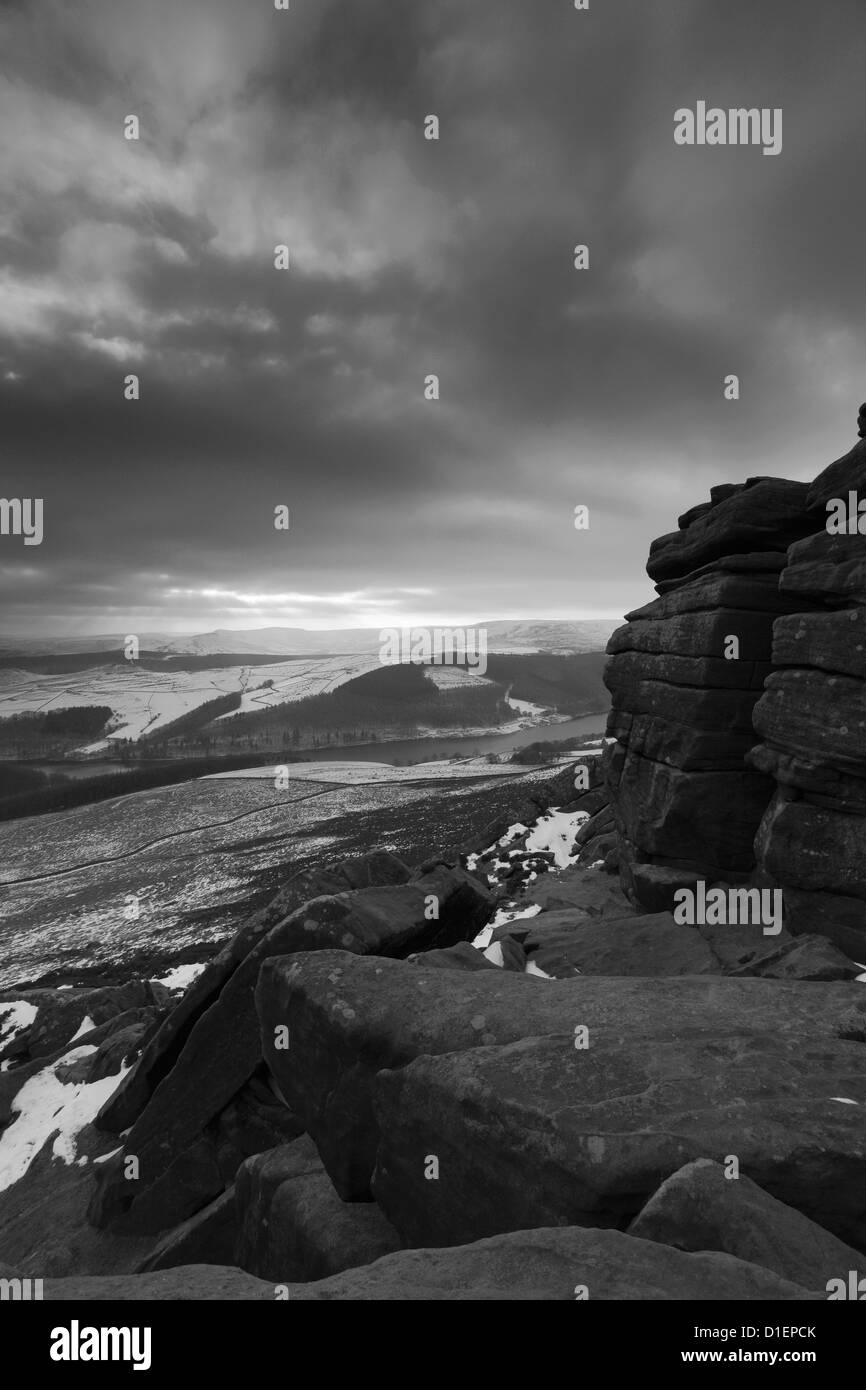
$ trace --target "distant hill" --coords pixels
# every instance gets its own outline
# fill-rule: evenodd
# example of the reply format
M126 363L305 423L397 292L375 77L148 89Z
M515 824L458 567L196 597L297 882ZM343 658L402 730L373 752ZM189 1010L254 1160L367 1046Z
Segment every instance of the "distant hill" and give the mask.
M334 654L365 654L379 651L381 628L359 628L327 631L285 627L238 630L218 629L208 633L181 635L137 632L142 650L176 655L303 656ZM574 654L603 650L619 619L559 621L528 619L501 619L469 625L487 632L488 651L521 653L547 652ZM0 657L116 652L122 648L126 632L75 637L17 638L0 636Z

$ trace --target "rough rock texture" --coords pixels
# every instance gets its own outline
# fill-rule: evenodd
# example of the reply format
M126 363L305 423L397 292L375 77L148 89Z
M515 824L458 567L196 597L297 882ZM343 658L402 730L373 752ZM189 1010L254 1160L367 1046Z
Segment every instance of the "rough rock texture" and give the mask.
M374 1111L380 1139L372 1188L375 1198L408 1245L452 1245L535 1224L621 1227L634 1217L661 1180L697 1157L721 1160L735 1151L742 1169L768 1190L854 1245L866 1245L866 1089L862 1044L756 1033L648 1040L642 1034L594 1047L590 1030L590 1047L577 1050L568 1037L526 1037L515 1043L418 1058L397 1071L380 1070L373 1083ZM438 1179L429 1181L426 1169L431 1155L438 1159Z
M54 989L8 990L0 994L0 1010L3 1003L23 1001L36 1007L36 1015L31 1025L11 1036L5 1044L0 1044L0 1061L25 1057L29 1060L44 1058L56 1053L67 1045L89 1018L90 1027L83 1030L88 1032L124 1014L130 1014L130 1021L142 1018L153 1019L170 1005L170 992L156 982L136 980L124 985L93 988Z
M402 1068L424 1053L430 1059L480 1048L496 1052L514 1040L555 1037L563 1076L568 1057L582 1056L573 1047L576 1026L587 1027L597 1076L615 1048L639 1060L679 1040L687 1052L693 1041L691 1069L699 1074L707 1059L696 1048L783 1042L796 1049L799 1038L834 1049L841 1037L866 1039L866 996L857 984L825 984L709 976L666 979L584 977L546 981L504 972L453 973L395 961L358 958L347 953L321 952L266 963L257 990L264 1054L289 1105L315 1140L325 1166L341 1196L349 1200L367 1197L381 1132L372 1104L377 1072ZM754 1062L742 1050L739 1065L726 1071L731 1095L737 1083L748 1084ZM292 1046L279 1052L273 1047L274 1028L288 1026ZM852 1047L850 1064L864 1065L862 1047ZM678 1052L671 1057L678 1076L685 1064ZM844 1049L833 1057L849 1068L849 1054ZM438 1152L436 1139L430 1139L422 1154ZM476 1141L470 1140L465 1160L471 1163ZM847 1090L825 1090L823 1094L855 1095ZM539 1078L541 1095L549 1077ZM535 1182L523 1184L534 1193Z
M155 1068L165 1072L125 1139L125 1153L103 1167L90 1210L95 1225L109 1224L136 1233L157 1232L184 1220L216 1196L234 1175L221 1167L213 1136L206 1130L248 1080L262 1058L253 991L263 962L274 956L335 946L362 954L399 955L423 945L449 944L474 935L491 911L492 898L477 880L459 869L441 868L409 883L360 889L314 899L262 934L231 971L212 1003L201 1011L211 996L199 997L199 1011L192 1022L189 1005L180 1005L183 1021ZM116 1124L119 1109L114 1097L97 1119L106 1128L106 1109ZM138 1176L126 1177L125 1154L138 1159ZM154 1058L144 1059L149 1087L154 1078ZM248 945L251 933L246 927L241 934ZM128 1094L138 1094L132 1082ZM226 961L218 967L224 976Z
M589 1300L814 1300L817 1296L761 1267L715 1252L691 1254L614 1231L567 1229L532 1229L450 1249L422 1249L392 1253L371 1264L311 1284L271 1283L232 1267L193 1265L134 1277L46 1279L44 1299L54 1301L203 1300L378 1301L576 1301L578 1286ZM11 1278L16 1271L0 1265L0 1275Z
M854 961L866 961L866 535L859 534L857 515L844 535L829 531L828 502L866 496L866 438L825 470L812 485L767 478L712 489L711 499L681 516L678 531L654 541L647 568L661 597L633 612L611 638L605 680L614 697L603 764L619 841L615 855L623 887L632 900L651 913L670 908L677 889L703 881L750 882L783 889L786 927L795 935L823 935ZM803 968L798 978L831 978L801 952L789 955L789 969Z
M856 961L866 962L866 535L828 533L826 501L840 497L848 508L849 492L866 496L866 444L864 440L816 479L808 496L817 533L791 546L779 590L810 610L775 622L773 648L775 671L754 711L754 726L764 743L750 755L751 765L774 776L779 787L762 821L755 845L764 879L783 888L790 931L824 934Z
M129 1128L140 1115L153 1092L175 1064L195 1024L218 999L224 986L262 937L308 901L334 891L342 891L355 886L379 886L407 881L411 872L403 862L388 852L374 852L354 861L344 861L332 870L302 871L294 875L272 901L252 917L195 979L171 1011L143 1052L137 1064L100 1112L97 1124L110 1133L120 1133Z
M721 973L721 967L712 950L693 927L677 925L669 913L648 914L618 919L605 917L587 918L580 916L572 909L547 912L523 921L519 920L496 931L504 937L514 936L519 940L528 959L554 979L567 979L576 975L653 977Z
M136 1272L140 1273L171 1268L181 1265L198 1264L226 1265L233 1260L237 1228L237 1218L234 1187L230 1187L207 1206L162 1239L137 1267Z
M686 1250L719 1250L761 1266L807 1288L825 1291L828 1280L846 1276L849 1269L862 1267L863 1255L796 1210L771 1196L747 1176L725 1177L725 1167L706 1159L699 1159L678 1170L660 1186L628 1228L629 1234Z
M247 1160L239 1170L236 1187L238 1237L233 1258L239 1267L260 1277L280 1281L310 1281L369 1263L401 1247L399 1236L375 1203L346 1203L341 1200L328 1177L313 1140L306 1135L293 1143Z
M633 612L611 638L605 680L614 698L603 765L620 840L618 859L622 884L632 900L652 912L671 907L675 888L692 885L698 876L742 882L754 869L754 835L772 793L772 781L764 772L746 767L745 756L754 742L751 711L771 670L773 620L780 614L797 610L798 601L779 593L778 578L788 545L812 529L805 508L807 485L783 480L752 479L740 487L715 489L711 502L681 517L680 530L653 543L648 568L661 597Z

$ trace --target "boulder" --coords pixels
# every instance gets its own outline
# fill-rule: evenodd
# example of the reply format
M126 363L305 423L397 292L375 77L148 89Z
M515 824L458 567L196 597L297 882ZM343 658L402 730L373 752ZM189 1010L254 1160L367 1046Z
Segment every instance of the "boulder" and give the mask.
M771 936L765 935L761 923L725 924L703 924L698 925L696 929L720 964L725 973L761 974L760 963L769 958L775 958L783 948L792 944L793 938L783 925L778 934Z
M328 1177L312 1139L305 1135L291 1144L248 1159L238 1173L236 1196L238 1235L233 1261L252 1275L281 1282L317 1280L356 1266L365 1266L402 1246L396 1232L374 1203L343 1203Z
M614 829L615 825L614 810L607 802L603 808L593 814L578 829L575 839L575 845L581 847L601 835Z
M407 1245L466 1243L501 1231L562 1224L620 1228L634 1217L663 1179L696 1158L737 1156L741 1168L772 1195L796 1207L847 1242L866 1245L866 1084L861 1043L764 1032L694 1036L675 1020L678 1037L650 1040L638 1029L617 1044L589 1036L589 1047L577 1048L569 1037L528 1037L510 1044L421 1057L397 1070L381 1070L374 1080L374 1114L381 1138L371 1190ZM438 1182L425 1179L431 1155L438 1159Z
M786 885L783 893L788 923L793 933L818 933L827 938L851 960L866 965L866 903L862 898L824 891L802 891Z
M90 1061L88 1072L88 1080L92 1082L118 1073L125 1063L137 1055L144 1039L150 1030L151 1024L147 1018L128 1023L124 1027L112 1030L99 1045L96 1053Z
M847 1276L848 1270L862 1267L863 1255L788 1204L773 1197L743 1172L736 1179L726 1178L724 1167L708 1159L697 1159L675 1172L658 1188L627 1229L630 1235L691 1251L721 1251L755 1265L759 1265L804 1288L825 1292L829 1279Z
M792 941L785 942L775 950L766 953L730 972L739 975L755 975L767 978L808 981L840 981L856 979L862 972L860 967L824 937L819 935L803 935Z
M294 875L269 904L254 915L218 953L192 982L148 1044L137 1064L100 1112L96 1124L108 1132L118 1134L131 1127L160 1083L171 1071L197 1021L216 1003L225 985L263 936L311 899L332 892L331 884L343 891L362 879L371 887L408 881L411 870L393 854L382 851L369 854L356 861L345 861L332 870L302 871Z
M622 917L631 914L632 905L617 885L599 873L577 866L538 880L529 886L526 893L526 902L539 905L545 910L572 908L589 916Z
M50 1301L193 1301L197 1300L298 1301L573 1301L578 1297L592 1301L636 1299L654 1301L809 1301L817 1296L763 1268L717 1252L689 1253L614 1231L555 1228L510 1233L461 1247L397 1251L369 1264L309 1284L271 1283L232 1267L196 1265L125 1277L46 1279L45 1298ZM15 1271L0 1269L7 1278Z
M207 1129L214 1139L217 1162L226 1184L232 1182L242 1162L249 1157L295 1139L303 1132L303 1126L263 1079L255 1073ZM265 1071L262 1066L256 1071Z
M232 1186L198 1213L165 1236L136 1268L136 1274L172 1268L183 1265L226 1265L232 1262L237 1229L235 1194Z
M106 1165L90 1211L95 1224L128 1220L128 1229L139 1232L158 1231L184 1220L221 1191L224 1184L216 1185L218 1168L212 1145L203 1132L250 1077L262 1058L253 991L263 961L295 951L318 951L327 944L363 954L399 955L425 944L447 944L474 935L492 909L492 896L462 870L441 869L404 885L356 890L312 901L262 936L228 978L213 1003L179 1036L185 1041L178 1056L173 1048L159 1060L161 1070L174 1055L173 1064L156 1088L126 1138L125 1151L138 1157L139 1178L128 1180L121 1170ZM105 1107L98 1120L105 1126Z
M44 1280L44 1300L68 1303L92 1302L161 1301L171 1302L192 1301L273 1301L275 1296L274 1285L257 1279L234 1267L210 1264L196 1264L130 1275L78 1276Z
M283 920L305 903L315 898L341 893L354 889L402 884L408 882L412 876L412 870L401 858L389 851L377 850L354 859L345 860L333 866L302 870L292 876L270 901L251 918L249 924L254 931L267 930Z
M543 981L508 972L450 972L382 959L357 958L347 953L322 952L266 962L256 989L264 1054L286 1100L316 1142L321 1158L340 1195L350 1201L368 1196L379 1135L372 1107L372 1088L378 1070L402 1068L421 1054L459 1053L525 1038L556 1036L568 1043L578 1025L589 1027L595 1049L605 1053L625 1036L641 1051L673 1036L835 1038L861 987L856 984L797 983L712 976L659 979L588 977ZM276 1051L273 1042L278 1025L289 1029L290 1047Z
M498 969L497 965L485 957L484 953L467 942L462 942L452 947L426 952L409 957L409 964L423 965L426 969L445 969L467 971L492 970Z
M38 989L23 991L8 991L0 997L0 1003L20 1001L34 1005L37 1011L32 1023L0 1047L0 1060L25 1053L30 1060L54 1055L69 1043L90 1019L86 1032L130 1011L145 1009L157 1011L165 1006L166 995L160 987L147 981L136 980L120 986L104 986L96 988Z
M526 921L526 935L521 934L523 948L528 959L553 978L566 979L577 973L585 975L642 977L717 974L722 970L712 950L694 928L676 924L669 912L620 918L581 918L567 910L543 913Z

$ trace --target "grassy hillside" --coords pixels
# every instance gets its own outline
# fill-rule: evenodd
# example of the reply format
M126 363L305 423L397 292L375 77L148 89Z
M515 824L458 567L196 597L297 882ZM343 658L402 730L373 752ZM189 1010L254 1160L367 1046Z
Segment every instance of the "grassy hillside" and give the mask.
M526 655L488 655L486 677L511 687L510 697L553 709L560 713L576 716L608 709L610 697L601 679L607 657L603 651L573 655L530 654Z
M161 730L148 737L147 744L152 756L171 755L197 746L204 752L262 751L288 749L299 750L413 737L418 729L495 728L514 715L504 701L505 687L493 682L441 690L427 680L422 667L408 664L382 667L345 682L334 691L214 721L192 733Z
M94 705L59 708L42 713L23 713L0 719L0 759L47 759L60 758L71 749L99 738L112 713L111 707Z

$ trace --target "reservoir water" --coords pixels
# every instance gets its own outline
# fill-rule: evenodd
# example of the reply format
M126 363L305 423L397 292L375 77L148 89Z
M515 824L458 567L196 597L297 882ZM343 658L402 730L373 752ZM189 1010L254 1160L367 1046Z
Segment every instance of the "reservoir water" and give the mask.
M435 735L420 738L359 745L336 745L326 748L302 750L303 757L312 761L364 761L393 764L417 763L452 757L467 757L489 753L506 753L539 741L557 741L604 732L607 710L555 723L536 725L508 733L494 733L455 737ZM77 779L107 774L121 774L138 766L171 766L170 759L130 765L106 760L89 760L80 762L38 762L29 765L51 774Z

